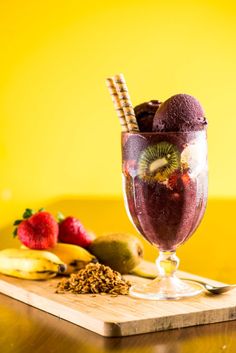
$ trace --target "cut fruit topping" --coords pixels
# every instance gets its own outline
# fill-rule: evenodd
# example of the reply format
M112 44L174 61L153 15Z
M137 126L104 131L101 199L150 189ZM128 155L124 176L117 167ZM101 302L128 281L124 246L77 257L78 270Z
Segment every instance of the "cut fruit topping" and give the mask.
M149 169L151 173L156 171L160 168L166 165L167 163L168 165L168 160L167 162L166 158L160 158L162 159L158 159L151 163L149 167Z
M149 146L142 152L138 162L138 172L139 178L151 183L158 181L158 182L162 182L166 180L176 171L180 168L180 153L175 145L164 141L157 144Z

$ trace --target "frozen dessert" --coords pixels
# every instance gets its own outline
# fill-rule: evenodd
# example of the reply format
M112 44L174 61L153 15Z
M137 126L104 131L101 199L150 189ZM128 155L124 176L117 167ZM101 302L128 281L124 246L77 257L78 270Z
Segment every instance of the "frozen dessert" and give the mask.
M179 94L170 98L161 104L157 101L152 101L141 104L135 108L136 117L140 132L122 134L122 152L124 183L126 199L126 205L134 224L139 231L148 241L164 251L173 251L193 233L201 220L205 210L207 198L207 157L206 134L207 122L204 111L199 102L192 96L185 94ZM153 128L150 124L153 119Z
M121 122L122 134L122 161L123 185L126 209L130 219L138 231L152 244L160 250L159 256L156 262L159 274L159 278L148 284L138 284L131 287L130 294L135 297L149 299L177 299L197 295L203 290L195 284L190 284L178 279L175 274L179 262L174 251L193 234L198 226L204 214L207 200L208 185L207 162L207 122L204 111L198 100L188 94L178 94L161 103L157 100L153 100L140 104L133 109L123 75L116 75L106 81L119 119L122 111L124 118Z
M134 109L139 129L142 132L148 132L152 131L153 121L155 114L161 103L159 100L150 100L152 101L141 103L143 104L137 105Z
M207 122L204 111L201 105L197 99L190 95L184 94L178 94L171 97L164 102L160 106L155 114L153 121L153 126L152 131L157 132L179 132L196 131L201 130L206 128Z

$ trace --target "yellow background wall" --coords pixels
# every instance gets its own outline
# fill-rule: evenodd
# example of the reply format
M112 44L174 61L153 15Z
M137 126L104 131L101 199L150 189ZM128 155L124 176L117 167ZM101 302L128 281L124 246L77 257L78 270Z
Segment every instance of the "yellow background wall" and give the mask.
M1 50L0 65L1 69L0 94L0 189L1 223L18 209L62 195L88 195L117 197L121 195L120 158L120 127L104 82L107 76L121 72L125 74L134 105L149 99L165 99L176 93L188 93L197 97L202 103L209 119L209 140L210 196L235 197L236 193L235 141L236 121L235 95L236 89L236 6L234 1L195 0L191 1L122 0L118 2L106 1L70 1L52 0L34 1L2 0L0 6Z

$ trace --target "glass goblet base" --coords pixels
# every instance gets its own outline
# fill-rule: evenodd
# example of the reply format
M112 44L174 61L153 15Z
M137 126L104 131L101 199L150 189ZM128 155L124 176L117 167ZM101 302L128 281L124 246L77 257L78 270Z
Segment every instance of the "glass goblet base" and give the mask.
M176 276L176 271L179 264L179 260L174 251L160 251L159 256L156 261L159 276L155 279L146 284L138 284L131 286L129 293L132 297L153 300L173 300L190 297L196 296L202 293L204 289L201 285L191 280L182 280Z
M129 293L132 297L153 300L175 300L183 298L197 296L203 292L203 287L199 284L192 281L182 280L175 276L164 278L158 278L154 280L147 284L139 284L131 286Z

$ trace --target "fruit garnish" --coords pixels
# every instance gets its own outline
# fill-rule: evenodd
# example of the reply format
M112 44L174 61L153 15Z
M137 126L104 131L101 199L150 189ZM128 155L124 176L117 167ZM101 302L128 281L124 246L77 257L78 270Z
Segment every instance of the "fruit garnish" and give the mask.
M22 244L31 249L47 249L51 248L55 246L57 242L59 230L58 224L56 220L53 215L46 211L42 208L37 211L27 208L23 214L23 219L16 220L13 226L17 226L14 231L13 235L18 237Z
M176 185L179 177L180 177L179 173L174 173L169 177L168 182L168 186L170 189L174 189L174 188Z
M163 141L157 144L149 146L143 151L139 159L138 166L138 174L140 178L148 182L152 183L157 181L161 182L167 180L171 174L180 168L180 154L176 146L168 142Z
M92 243L94 236L93 238L92 234L87 231L79 220L75 217L70 216L66 217L60 212L59 212L57 217L59 222L59 234L58 238L59 242L78 245L82 247L86 248Z
M184 183L185 184L186 184L190 181L190 177L189 174L186 173L182 175L182 179Z

